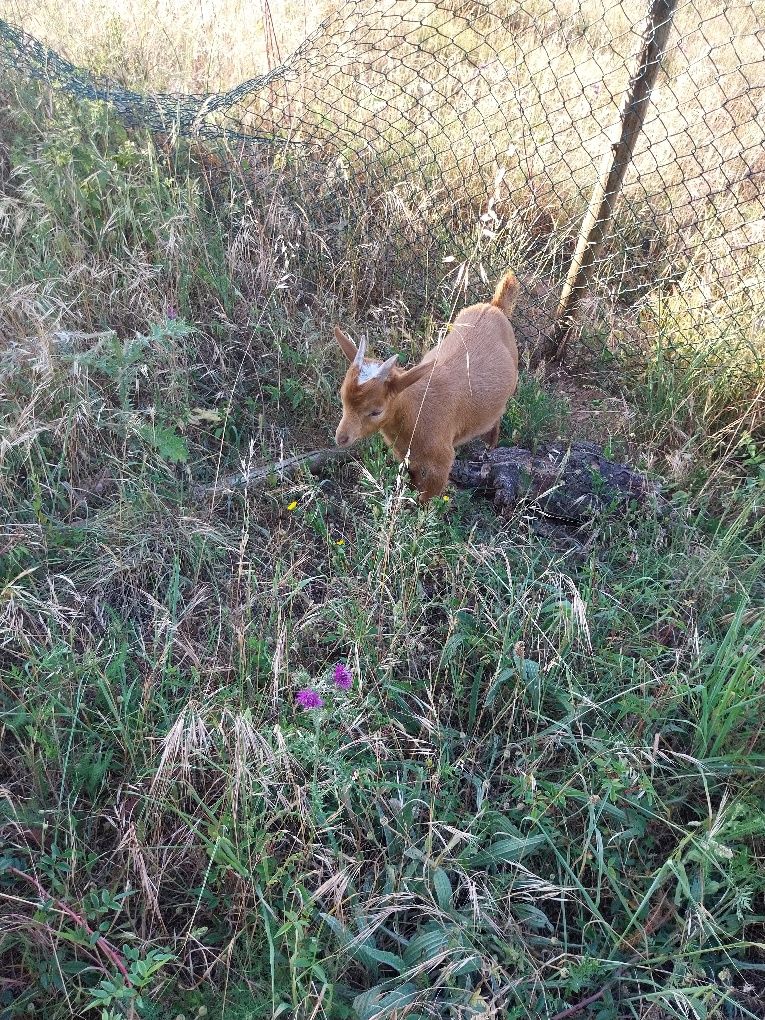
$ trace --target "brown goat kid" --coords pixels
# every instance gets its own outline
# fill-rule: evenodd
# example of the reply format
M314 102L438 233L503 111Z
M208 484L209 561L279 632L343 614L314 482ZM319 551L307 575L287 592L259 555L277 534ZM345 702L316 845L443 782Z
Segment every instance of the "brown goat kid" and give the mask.
M520 288L515 274L509 271L497 285L492 302L475 304L461 311L440 344L428 351L418 365L406 371L396 367L396 355L383 362L365 358L365 340L358 347L336 326L334 335L351 364L340 388L344 414L336 432L336 443L343 448L378 431L401 463L409 456L409 472L422 504L444 492L455 457L455 448L480 436L491 449L497 444L501 419L518 383L518 351L510 319Z

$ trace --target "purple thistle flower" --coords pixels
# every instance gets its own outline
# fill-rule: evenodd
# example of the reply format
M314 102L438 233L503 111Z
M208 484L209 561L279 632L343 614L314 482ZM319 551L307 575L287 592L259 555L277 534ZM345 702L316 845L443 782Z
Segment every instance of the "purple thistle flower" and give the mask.
M323 706L324 702L316 690L310 689L306 689L299 691L296 695L296 701L302 708L307 709L319 708Z
M334 674L334 681L337 687L347 692L352 687L352 674L345 664L339 663L335 665Z
M169 320L173 320L177 319L178 315L177 309L172 305L168 305L166 312L167 318Z

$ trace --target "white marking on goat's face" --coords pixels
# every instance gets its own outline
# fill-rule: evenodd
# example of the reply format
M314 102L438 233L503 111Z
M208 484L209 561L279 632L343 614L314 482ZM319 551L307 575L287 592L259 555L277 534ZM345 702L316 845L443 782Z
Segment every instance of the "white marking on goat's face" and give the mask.
M398 359L397 355L394 355L384 362L378 362L363 360L359 365L358 385L362 385L375 379L382 383L386 381Z
M361 365L359 369L358 383L361 385L375 378L379 375L382 365L376 362L364 361Z

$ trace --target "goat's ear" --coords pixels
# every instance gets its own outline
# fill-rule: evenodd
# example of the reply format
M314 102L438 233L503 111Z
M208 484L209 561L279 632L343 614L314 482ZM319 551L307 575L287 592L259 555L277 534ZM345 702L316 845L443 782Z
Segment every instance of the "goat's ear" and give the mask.
M334 335L349 362L354 362L357 355L357 348L349 337L336 325L334 329Z
M399 373L392 378L390 382L390 386L394 393L400 393L423 377L431 372L433 368L433 364L429 362L417 366L404 372Z

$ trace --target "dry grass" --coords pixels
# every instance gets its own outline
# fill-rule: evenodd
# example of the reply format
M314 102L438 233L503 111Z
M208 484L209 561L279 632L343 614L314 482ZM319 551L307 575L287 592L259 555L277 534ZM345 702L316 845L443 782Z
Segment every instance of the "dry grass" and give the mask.
M32 3L27 0L4 0L0 5L0 16L26 29L73 62L103 74L115 75L126 84L147 87L153 90L194 94L227 89L269 70L295 49L317 27L328 7L327 3L306 4L290 0L256 0L255 4L236 0L203 0L181 3L176 0L74 0L64 5L53 2Z
M349 186L374 204L368 213L383 229L363 256L372 266L389 261L392 233L409 236L414 262L429 244L423 233L440 234L448 254L482 263L491 277L509 262L527 271L528 285L560 279L587 198L618 122L618 112L638 48L644 5L636 0L562 5L549 0L485 3L387 2L305 8L287 4L270 6L277 45L269 42L264 6L255 20L239 5L90 4L25 6L16 0L4 12L76 61L98 70L118 68L126 85L172 91L226 90L266 70L277 58L297 50L275 81L201 118L210 126L245 126L305 145L322 164L315 186L326 195ZM730 299L727 315L734 321L743 305L752 329L738 329L742 364L761 370L764 337L755 309L762 293L758 269L765 259L765 127L757 113L765 104L765 47L755 0L705 4L682 0L615 226L589 301L589 327L612 348L620 329L611 330L615 301L623 305L625 321L648 323L650 317L626 311L658 284L674 303L720 307ZM683 355L688 346L686 323L678 321L676 350ZM375 299L388 290L371 279L365 291ZM301 44L325 15L326 27ZM727 359L739 358L737 345Z

